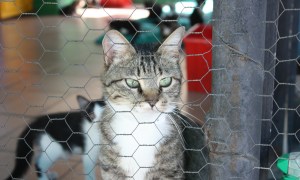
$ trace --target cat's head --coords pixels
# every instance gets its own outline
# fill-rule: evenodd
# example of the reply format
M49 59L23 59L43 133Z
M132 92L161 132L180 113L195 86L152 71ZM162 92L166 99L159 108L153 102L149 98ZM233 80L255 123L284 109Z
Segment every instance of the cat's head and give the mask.
M82 116L91 122L95 122L100 120L101 119L105 104L105 102L103 101L91 101L80 95L77 96L77 101L79 105Z
M182 77L179 62L182 56L180 50L183 37L185 32L184 27L177 28L156 50L153 46L138 47L134 48L118 31L114 30L107 32L102 42L105 58L106 71L104 81L104 85L106 89L108 101L114 110L119 111L150 112L170 112L174 110L179 99L181 87L181 79Z

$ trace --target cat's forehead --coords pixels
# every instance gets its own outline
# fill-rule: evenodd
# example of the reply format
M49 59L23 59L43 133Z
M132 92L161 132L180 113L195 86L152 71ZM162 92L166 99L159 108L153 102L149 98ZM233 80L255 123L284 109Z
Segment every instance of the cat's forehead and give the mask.
M156 52L157 50L151 46L144 46L143 48L139 47L131 56L123 56L119 57L120 59L117 64L113 65L106 73L106 82L110 82L116 79L130 78L135 79L143 79L146 81L151 81L148 79L153 79L156 83L156 80L161 78L170 76L180 78L180 69L178 65L178 62L174 60L170 60L168 57L168 53L162 55ZM145 47L149 47L149 49L145 49Z
M132 45L137 53L143 55L148 55L155 54L157 51L160 45L161 44L155 43L146 43L144 44L132 44Z
M113 70L115 75L118 74L121 76L122 74L128 76L132 76L137 78L140 79L159 78L159 77L176 73L176 74L180 71L176 62L171 62L166 59L158 54L154 53L144 52L137 52L136 54L129 59L124 59L123 63L118 64L120 65L115 66L114 70Z
M155 54L137 54L134 58L133 62L134 66L134 70L135 75L141 78L148 79L151 77L156 78L154 77L161 76L163 73L163 67L160 61L160 57Z

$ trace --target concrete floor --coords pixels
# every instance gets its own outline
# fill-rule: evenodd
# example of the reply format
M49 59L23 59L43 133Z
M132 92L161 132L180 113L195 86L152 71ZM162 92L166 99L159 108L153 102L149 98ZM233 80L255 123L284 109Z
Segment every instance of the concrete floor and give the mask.
M65 111L71 111L78 108L75 97L79 94L92 99L97 99L102 97L102 91L100 77L103 72L103 61L102 48L94 43L94 42L104 31L108 21L107 17L97 18L68 18L55 16L51 17L40 17L33 15L23 15L18 18L0 22L0 123L0 177L6 177L9 173L14 163L14 155L17 137L22 130L31 119L30 117L42 114ZM184 87L182 98L183 104L190 103L194 107L185 109L196 116L195 120L203 124L203 118L210 105L209 96L197 93L187 93ZM83 179L80 157L73 157L68 161L60 161L51 169L59 173L59 179ZM27 174L26 179L36 179L36 174L33 167Z

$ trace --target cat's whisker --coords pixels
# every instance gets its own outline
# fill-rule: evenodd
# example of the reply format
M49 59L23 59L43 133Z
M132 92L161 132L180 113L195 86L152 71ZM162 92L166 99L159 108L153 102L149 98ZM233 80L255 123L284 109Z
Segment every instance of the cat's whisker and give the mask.
M180 112L184 113L193 118L198 120L199 118L188 112L182 109L181 108Z
M186 143L186 142L183 136L179 127L177 123L174 119L169 113L168 115L169 117L173 123L176 128L177 131L182 141L182 142Z
M177 115L175 116L181 119L184 124L185 122L185 125L187 125L191 127L193 127L193 125L191 124L186 120L178 115L177 113L173 112L171 112L175 115Z
M173 104L177 104L186 105L184 103L176 102L168 102Z
M194 108L187 105L184 105L182 109L184 108L188 108L192 110L196 110Z
M172 112L175 116L182 120L182 121L185 125L192 126L191 124L184 119L178 115L176 113Z
M177 102L168 102L171 104L177 104L183 106L180 108L186 108L184 107L191 109L191 110L195 110L195 109L191 107L186 104Z
M170 104L174 104L184 106L185 104L184 103L174 102L167 102Z

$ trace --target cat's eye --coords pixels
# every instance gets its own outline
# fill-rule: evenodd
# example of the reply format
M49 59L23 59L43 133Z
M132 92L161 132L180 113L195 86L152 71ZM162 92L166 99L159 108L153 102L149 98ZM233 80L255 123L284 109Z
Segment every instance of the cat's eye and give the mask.
M172 78L171 77L168 77L161 79L159 83L159 86L162 87L166 87L170 86L172 82Z
M140 85L138 81L133 79L125 79L127 85L131 88L138 88Z

